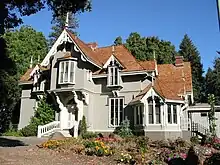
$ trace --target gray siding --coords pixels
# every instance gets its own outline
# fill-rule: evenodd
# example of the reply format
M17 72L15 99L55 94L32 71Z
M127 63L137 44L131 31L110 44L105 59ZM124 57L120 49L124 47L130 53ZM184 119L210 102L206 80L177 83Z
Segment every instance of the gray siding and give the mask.
M34 112L36 101L35 99L31 99L31 90L29 89L26 89L22 90L21 102L20 113L20 117L18 127L18 129L21 129L28 125L30 121L30 119L34 114Z

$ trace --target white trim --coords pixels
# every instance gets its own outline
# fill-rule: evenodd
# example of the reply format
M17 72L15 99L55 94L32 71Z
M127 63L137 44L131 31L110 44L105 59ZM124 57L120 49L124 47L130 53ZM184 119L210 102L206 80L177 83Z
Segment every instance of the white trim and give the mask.
M184 100L176 100L166 99L165 97L165 102L173 103L177 103L184 104Z
M166 130L168 129L161 130L163 129L159 130L148 130L144 129L145 132L181 132L183 131L179 129L173 130Z
M123 68L124 68L120 62L116 59L114 55L111 55L110 57L106 62L103 67L103 68L107 68L111 61L115 61Z
M75 76L76 72L75 74L76 68L76 61L68 60L66 61L60 61L59 64L58 80L58 84L75 84ZM73 80L70 80L71 76L71 72L73 72ZM63 66L63 72L61 76L61 73L61 66ZM65 81L65 76L67 73L67 81ZM72 64L73 66L73 71L71 70L72 68ZM61 83L61 77L62 75L62 80L63 80ZM68 67L65 66L68 65Z
M114 132L115 130L114 129L104 130L100 130L92 129L94 130L90 129L92 130L88 129L88 132Z
M120 102L121 98L123 100L122 105L123 103L122 107L123 105L122 114L122 120L124 119L124 101L125 103L124 97L111 97L113 98L108 98L109 105L108 103L109 109L109 127L118 127L122 121L121 122L120 119ZM114 100L114 115L113 119L114 117L113 122L114 123L112 126L111 121L111 100ZM115 100L118 100L118 123L116 126L115 121L115 113L116 115L115 111L116 109L115 104Z
M120 78L119 68L116 66L109 66L108 69L108 74L107 83L107 87L121 86L120 85L120 80L119 82ZM116 75L117 77L117 83L115 83L116 79ZM112 81L111 83L111 79L112 77Z

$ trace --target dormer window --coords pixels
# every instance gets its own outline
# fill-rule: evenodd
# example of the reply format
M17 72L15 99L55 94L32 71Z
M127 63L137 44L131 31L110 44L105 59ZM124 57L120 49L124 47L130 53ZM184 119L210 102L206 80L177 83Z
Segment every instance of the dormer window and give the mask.
M119 74L119 66L115 60L112 60L109 65L108 68L108 81L107 85L110 86L117 86L121 85L118 83L120 83L119 79L120 81L119 77L120 79Z
M74 84L75 82L75 68L76 62L71 60L67 60L69 61L60 61L59 66L59 76L58 83L61 84Z

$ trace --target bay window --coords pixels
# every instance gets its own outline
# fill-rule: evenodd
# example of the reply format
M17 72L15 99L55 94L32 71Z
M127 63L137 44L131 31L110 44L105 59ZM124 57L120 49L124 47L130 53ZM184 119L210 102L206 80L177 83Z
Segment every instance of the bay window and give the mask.
M110 125L113 126L119 126L123 120L123 115L124 99L122 98L109 98L109 106L110 110L109 108L110 113L109 111L110 117Z
M157 97L156 96L153 100L152 97L149 97L148 100L148 123L151 124L161 124L161 108L160 99Z
M71 60L67 61L60 61L59 66L59 76L58 83L61 84L74 84L75 82L75 68L76 62L74 61L70 61Z
M167 119L168 123L169 124L177 124L177 105L167 104L167 117L168 121Z
M134 118L135 116L135 120L134 120L136 125L143 125L143 105L137 105L139 106L135 106L134 111L135 111L134 115L135 113Z

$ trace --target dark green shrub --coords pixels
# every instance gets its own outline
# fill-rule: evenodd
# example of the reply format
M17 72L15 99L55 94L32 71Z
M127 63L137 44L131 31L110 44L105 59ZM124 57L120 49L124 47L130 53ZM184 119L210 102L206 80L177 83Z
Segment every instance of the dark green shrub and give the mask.
M196 136L194 136L190 138L190 141L194 144L199 144L199 138Z
M31 136L37 136L37 128L38 126L34 123L32 123L28 125L20 130L21 134L26 137Z
M87 125L85 116L83 116L82 119L79 124L79 134L82 135L86 133L87 133Z
M98 134L96 133L91 132L87 132L83 134L81 134L81 136L84 140L85 139L97 138L98 136Z
M118 126L114 132L116 134L117 134L122 137L126 137L133 136L132 131L130 128L130 121L127 119L125 119L121 124L119 127Z
M219 165L220 163L220 153L214 153L213 155L205 160L204 165Z

